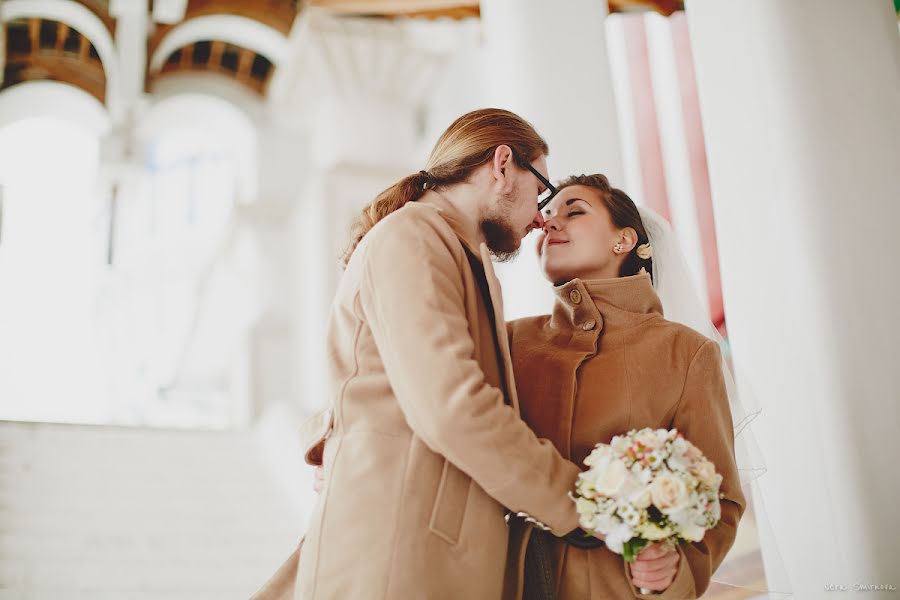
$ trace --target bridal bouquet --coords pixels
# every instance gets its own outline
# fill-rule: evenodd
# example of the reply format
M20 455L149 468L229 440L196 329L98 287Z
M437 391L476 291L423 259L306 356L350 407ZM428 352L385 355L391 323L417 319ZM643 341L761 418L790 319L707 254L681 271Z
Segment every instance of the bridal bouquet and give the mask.
M573 499L580 517L580 525L586 532L604 534L606 546L630 563L648 543L662 541L673 545L682 540L694 542L702 539L706 530L713 528L719 521L721 514L719 489L722 479L711 462L676 430L645 428L614 437L609 444L598 444L584 462L588 469L579 475Z

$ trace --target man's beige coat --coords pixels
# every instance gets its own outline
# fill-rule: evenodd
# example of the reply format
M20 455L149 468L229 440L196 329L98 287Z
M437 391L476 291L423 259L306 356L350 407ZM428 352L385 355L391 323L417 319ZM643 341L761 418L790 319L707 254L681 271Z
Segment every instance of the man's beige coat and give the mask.
M453 206L434 193L407 205L380 222L363 239L344 273L331 311L328 344L334 428L323 453L327 479L313 513L300 557L294 596L297 600L397 599L500 600L509 538L503 508L530 513L560 536L577 527L577 515L567 494L573 487L579 468L562 458L550 442L539 440L519 415L499 287L487 251ZM483 270L492 307L484 300L473 266ZM279 598L277 589L259 598Z

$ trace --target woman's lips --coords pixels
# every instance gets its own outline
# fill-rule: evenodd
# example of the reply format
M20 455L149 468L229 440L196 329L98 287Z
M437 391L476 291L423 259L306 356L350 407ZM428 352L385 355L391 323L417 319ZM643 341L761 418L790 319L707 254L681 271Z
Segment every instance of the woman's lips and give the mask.
M548 246L550 246L569 243L568 241L564 240L549 240L547 243Z

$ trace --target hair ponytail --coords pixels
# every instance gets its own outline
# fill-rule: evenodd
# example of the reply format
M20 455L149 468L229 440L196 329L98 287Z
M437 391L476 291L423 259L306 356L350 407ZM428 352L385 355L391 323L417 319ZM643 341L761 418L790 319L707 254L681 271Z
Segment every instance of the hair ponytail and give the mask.
M359 243L368 231L377 223L409 202L417 200L423 195L425 185L428 180L427 176L421 172L406 177L380 193L372 202L363 208L359 216L351 227L349 244L342 257L342 266L346 266Z
M504 144L510 147L517 162L521 160L531 161L548 153L547 144L529 123L514 113L501 109L482 109L465 114L454 121L438 140L428 160L427 169L406 177L382 192L369 205L365 206L351 228L349 244L342 258L342 266L346 266L360 241L377 223L409 202L415 201L422 197L426 189L433 189L466 181L477 168L491 160L497 147Z

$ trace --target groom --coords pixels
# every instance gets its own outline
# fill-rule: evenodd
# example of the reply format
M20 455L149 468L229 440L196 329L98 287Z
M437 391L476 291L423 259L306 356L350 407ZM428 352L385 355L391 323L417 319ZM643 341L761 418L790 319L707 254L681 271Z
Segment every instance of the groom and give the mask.
M303 545L295 582L290 562L256 598L294 598L298 600L395 599L497 600L501 598L508 536L503 507L534 516L560 537L578 528L578 516L568 495L580 471L544 440L539 440L519 417L499 285L491 266L490 253L502 258L514 255L526 233L544 224L538 209L538 195L547 192L546 143L525 120L505 110L488 109L466 114L453 123L436 144L426 170L397 182L365 209L354 231L354 245L330 313L328 354L332 384L333 419L323 458L328 474Z

